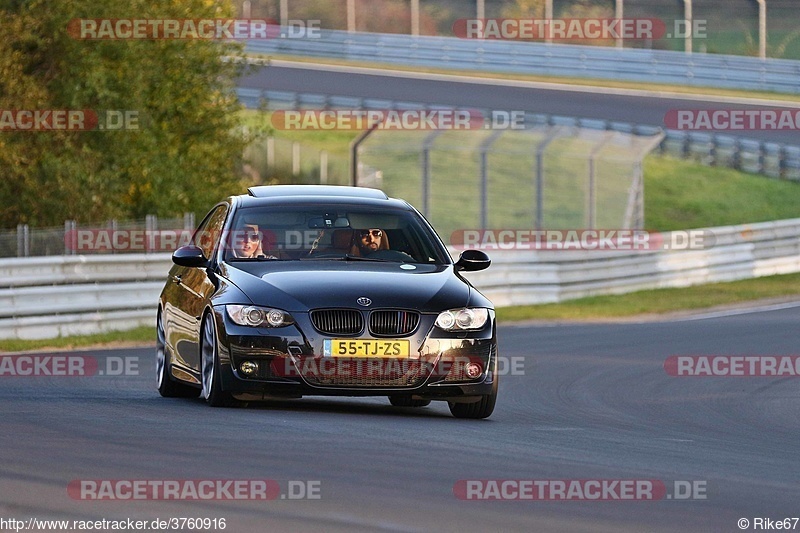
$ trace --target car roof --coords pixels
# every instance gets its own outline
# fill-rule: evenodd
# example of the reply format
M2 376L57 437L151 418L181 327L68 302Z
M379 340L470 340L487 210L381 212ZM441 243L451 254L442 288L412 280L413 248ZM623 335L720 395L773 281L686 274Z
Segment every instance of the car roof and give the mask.
M410 209L410 205L404 200L390 198L382 191L377 189L358 187L317 185L272 185L249 187L247 195L238 196L240 206L247 207L264 205L291 204L318 204L322 203L335 204L353 204L386 208L395 208Z
M248 189L250 196L262 198L269 197L302 196L342 196L360 198L389 199L383 191L376 189L360 187L317 185L272 185L270 186L255 186Z

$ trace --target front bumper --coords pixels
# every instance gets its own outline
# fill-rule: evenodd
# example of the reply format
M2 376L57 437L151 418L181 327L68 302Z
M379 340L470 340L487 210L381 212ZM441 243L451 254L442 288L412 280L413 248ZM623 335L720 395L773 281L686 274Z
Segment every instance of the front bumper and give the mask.
M220 373L223 389L243 399L255 400L279 397L300 397L305 395L358 396L410 395L418 399L443 400L455 402L473 402L492 392L497 366L497 349L493 311L486 327L478 331L450 333L434 328L435 315L422 315L419 326L411 335L402 338L410 340L411 356L407 359L380 359L323 357L323 342L330 337L319 334L312 326L307 314L293 314L296 324L279 328L251 328L234 324L221 307L215 308L219 343ZM256 363L257 371L248 376L241 371L241 364L246 361ZM467 375L466 366L479 364L480 374L472 378ZM353 338L372 339L367 333Z

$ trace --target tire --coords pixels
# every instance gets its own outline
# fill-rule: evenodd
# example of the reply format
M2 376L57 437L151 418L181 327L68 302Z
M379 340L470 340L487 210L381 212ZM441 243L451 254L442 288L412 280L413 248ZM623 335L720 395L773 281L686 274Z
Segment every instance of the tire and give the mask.
M458 403L448 402L449 408L453 416L457 418L470 419L481 419L489 417L493 412L496 402L498 391L498 381L496 358L495 360L493 376L494 379L491 393L483 396L480 401L472 403Z
M391 404L396 407L423 407L428 406L431 402L431 400L418 400L412 399L411 395L393 395L388 397Z
M201 379L202 385L201 396L210 407L233 407L243 405L239 401L233 398L229 392L222 390L220 374L216 332L213 317L207 313L202 324L200 349L201 353Z
M156 361L157 389L162 397L171 397L196 398L200 394L200 390L194 387L177 382L171 377L169 358L166 351L165 331L160 310L157 318Z

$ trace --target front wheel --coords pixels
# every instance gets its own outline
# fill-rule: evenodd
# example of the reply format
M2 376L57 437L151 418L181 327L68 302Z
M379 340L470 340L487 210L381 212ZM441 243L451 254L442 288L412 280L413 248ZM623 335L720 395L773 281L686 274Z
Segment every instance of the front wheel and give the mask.
M221 382L216 334L213 318L209 313L204 320L202 330L201 353L202 387L201 395L208 405L214 407L231 407L241 405L229 392L222 390Z
M182 384L173 380L170 375L170 365L166 349L166 336L160 311L157 318L156 361L157 387L159 392L162 397L173 397L196 398L200 392L197 388Z

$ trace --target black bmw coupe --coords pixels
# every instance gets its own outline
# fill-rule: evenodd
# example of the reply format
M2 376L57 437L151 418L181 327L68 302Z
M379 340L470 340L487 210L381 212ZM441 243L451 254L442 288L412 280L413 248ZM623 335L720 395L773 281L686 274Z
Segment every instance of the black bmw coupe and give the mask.
M250 188L247 195L233 196L215 206L198 227L189 244L174 251L173 266L159 300L157 319L157 374L159 394L166 397L201 396L210 406L232 406L252 401L308 395L387 396L393 406L424 407L432 400L447 401L452 415L462 418L486 418L492 414L498 393L496 325L493 304L462 277L461 272L486 269L491 261L482 251L466 250L454 264L445 246L421 214L408 203L375 189L326 186L266 186Z

